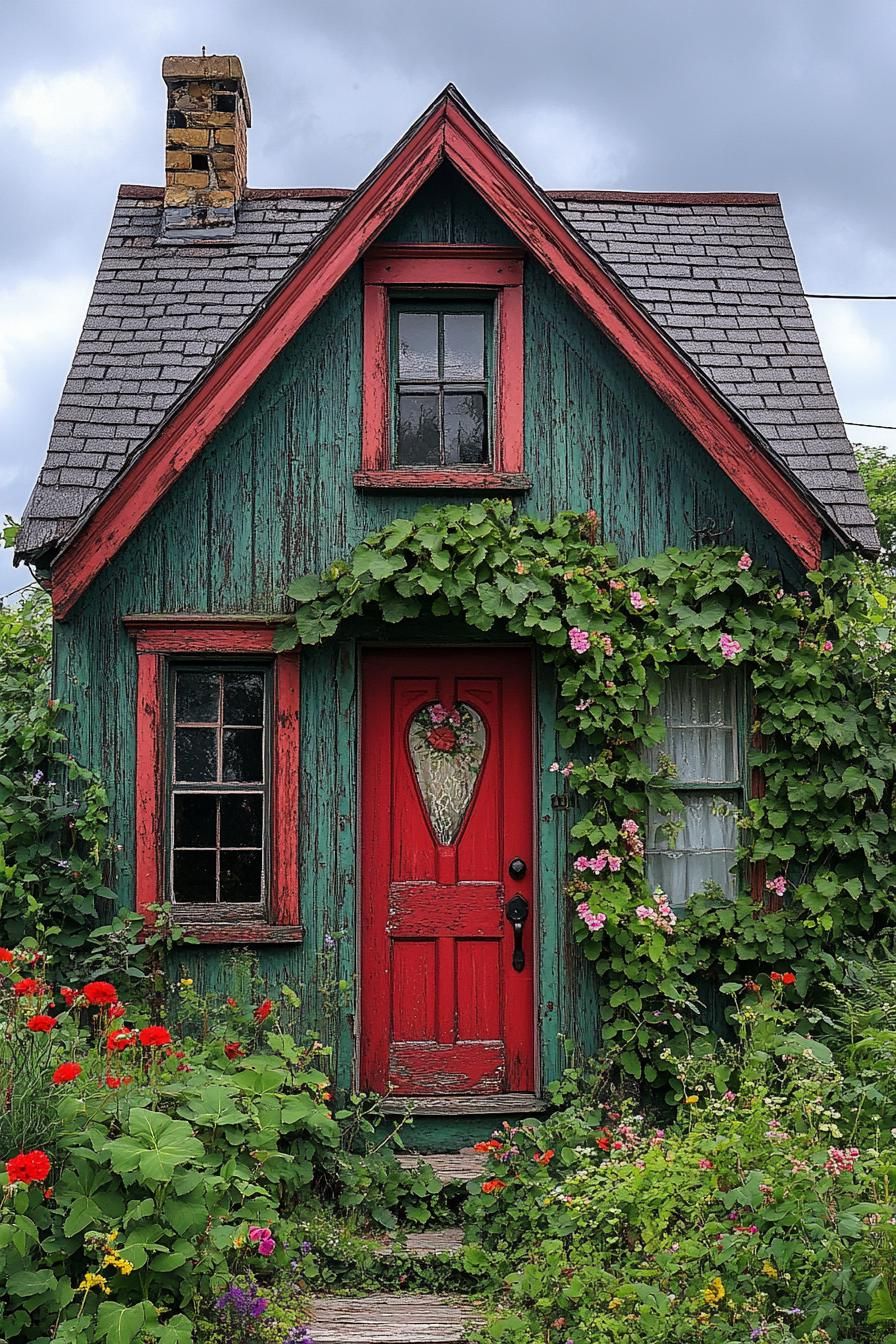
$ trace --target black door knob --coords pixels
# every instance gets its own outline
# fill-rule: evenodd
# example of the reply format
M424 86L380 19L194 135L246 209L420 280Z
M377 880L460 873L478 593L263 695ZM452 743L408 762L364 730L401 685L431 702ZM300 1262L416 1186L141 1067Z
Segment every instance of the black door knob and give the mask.
M510 863L508 869L510 876L516 880L522 879L527 874L527 865L521 858L515 857Z

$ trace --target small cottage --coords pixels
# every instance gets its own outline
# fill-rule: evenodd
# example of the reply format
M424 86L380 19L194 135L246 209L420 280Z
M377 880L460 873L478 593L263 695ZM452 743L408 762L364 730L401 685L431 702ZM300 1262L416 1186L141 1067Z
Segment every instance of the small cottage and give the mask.
M18 541L18 559L33 566L54 597L56 695L70 703L70 750L109 781L114 832L123 847L115 881L122 906L140 911L169 900L178 921L199 940L194 973L207 988L228 988L235 949L251 949L269 984L287 983L332 1017L338 1083L420 1103L461 1134L463 1115L531 1110L563 1067L562 1038L595 1045L594 979L580 973L564 892L568 816L559 794L555 680L531 647L441 623L356 623L319 647L279 652L275 633L294 607L285 590L297 576L324 569L375 530L428 504L501 496L532 517L593 509L622 558L719 543L741 546L792 589L823 556L877 551L875 528L804 294L777 196L542 189L450 85L356 189L246 186L250 95L237 57L166 58L165 186L121 186L81 338ZM686 820L676 846L647 835L647 869L677 905L709 879L725 889L737 881L732 808L749 790L743 711L730 679L689 681L685 670L664 701L670 751L688 759Z

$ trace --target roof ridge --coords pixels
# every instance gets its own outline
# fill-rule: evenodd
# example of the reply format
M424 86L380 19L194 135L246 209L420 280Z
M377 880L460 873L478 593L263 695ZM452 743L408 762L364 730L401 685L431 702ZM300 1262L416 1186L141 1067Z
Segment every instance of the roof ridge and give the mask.
M544 193L553 200L576 201L587 203L678 204L771 205L780 206L779 193L722 191L689 192L570 189L551 189ZM260 200L284 198L313 199L317 198L346 199L354 194L354 188L326 187L250 188L244 192L244 198ZM118 199L163 199L164 187L123 183L118 190Z

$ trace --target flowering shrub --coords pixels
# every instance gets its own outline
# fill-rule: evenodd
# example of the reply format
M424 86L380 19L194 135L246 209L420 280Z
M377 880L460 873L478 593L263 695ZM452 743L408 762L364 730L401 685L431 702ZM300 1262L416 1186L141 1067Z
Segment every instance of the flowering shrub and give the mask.
M762 569L741 547L669 552L621 566L612 547L597 543L597 515L560 514L550 522L516 515L507 500L424 509L412 520L395 520L319 576L303 576L288 589L298 606L294 627L278 632L278 644L315 644L334 635L344 619L378 610L390 624L428 612L531 641L556 671L560 694L559 739L573 758L550 765L578 802L568 890L578 916L574 931L601 982L602 1041L632 1078L677 1086L673 1058L687 1052L705 984L781 962L794 969L794 995L807 995L822 965L832 977L841 973L828 948L856 949L892 921L896 907L896 686L885 599L854 561L840 556L806 577L804 590L785 591L778 573ZM665 734L655 715L668 671L685 660L713 672L742 667L748 675L755 706L753 767L763 771L764 792L751 800L739 821L742 881L736 900L713 888L690 894L686 909L673 913L664 893L653 893L646 882L642 838L650 807L672 817L681 810L672 769L648 763ZM763 865L769 907L758 920L749 864Z
M896 1267L896 1142L878 1130L872 1115L843 1111L843 1079L823 1044L794 1032L794 1014L782 1006L782 989L765 979L759 995L748 991L739 1013L740 1044L676 1063L684 1095L677 1117L667 1122L583 1097L545 1122L504 1128L487 1144L488 1168L466 1206L481 1244L466 1249L467 1266L497 1265L503 1288L483 1337L522 1344L536 1339L562 1344L704 1341L708 1344L803 1340L848 1342L892 1340Z
M192 1339L193 1319L202 1301L226 1294L236 1274L282 1266L288 1260L289 1214L309 1198L315 1176L326 1166L336 1169L341 1132L327 1105L328 1079L314 1064L321 1047L300 1047L289 1037L263 1025L276 1011L272 1000L264 1000L265 1012L228 1010L229 1030L240 1029L245 1051L230 1060L216 1035L203 1042L176 1039L169 1029L122 1003L113 984L100 980L58 995L43 969L47 964L40 951L22 946L0 960L0 1161L0 1339L81 1341L157 1338L171 1344ZM35 1019L49 1019L53 1030L35 1029Z

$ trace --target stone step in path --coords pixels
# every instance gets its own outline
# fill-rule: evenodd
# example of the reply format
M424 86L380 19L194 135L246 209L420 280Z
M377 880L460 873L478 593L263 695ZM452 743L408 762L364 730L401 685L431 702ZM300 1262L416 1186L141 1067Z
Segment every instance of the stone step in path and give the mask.
M414 1169L421 1163L429 1164L440 1181L444 1184L454 1181L468 1181L474 1179L481 1174L485 1163L485 1155L477 1152L470 1146L457 1152L438 1154L421 1154L405 1152L396 1154L399 1165L406 1169Z
M464 1298L429 1295L382 1293L359 1298L320 1297L313 1300L306 1323L316 1344L457 1344L465 1339L465 1328L476 1321L476 1313Z
M418 1258L445 1253L456 1253L462 1249L464 1235L463 1230L459 1227L439 1227L416 1232L408 1233L404 1240L403 1246L400 1238L383 1242L377 1249L376 1255L387 1256L403 1249L405 1254Z

